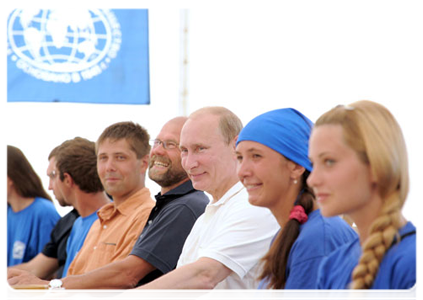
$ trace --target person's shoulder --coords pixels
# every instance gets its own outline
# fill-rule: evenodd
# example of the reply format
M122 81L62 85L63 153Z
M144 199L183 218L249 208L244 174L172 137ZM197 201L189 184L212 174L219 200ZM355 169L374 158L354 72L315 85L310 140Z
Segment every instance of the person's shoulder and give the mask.
M190 196L191 197L192 197L199 200L200 201L209 203L210 201L210 199L203 191L195 190L193 192L189 194Z
M77 227L82 225L83 221L83 217L79 216L80 217L76 218L73 224L73 227Z
M54 206L53 202L45 198L41 197L36 197L34 200L34 204L38 205L42 206L40 205L49 206L53 206L54 208Z
M204 192L200 191L194 191L179 198L174 201L170 203L175 202L175 205L180 205L197 213L203 213L206 207L210 202L210 200Z
M385 255L379 267L380 273L377 278L375 284L375 288L383 288L388 287L392 289L407 289L413 287L416 281L416 242L415 227L413 226L407 225L400 230L401 236L401 240L391 246Z
M40 197L36 197L33 204L41 210L45 210L45 212L56 212L57 214L57 211L55 207L53 202L47 199Z
M327 255L322 262L322 266L326 264L326 268L333 266L337 268L346 264L356 265L361 254L361 249L358 237L351 241L339 246Z
M197 216L203 213L206 207L210 200L204 193L199 191L195 191L187 194L182 195L178 197L167 202L163 205L159 214L161 215L165 215L179 213L190 213Z
M387 252L385 256L387 261L392 261L392 263L397 265L399 261L399 265L415 265L416 259L416 241L415 226L407 224L403 230L400 230L400 238L399 242L394 242Z
M325 217L321 215L321 219L324 224L326 234L329 235L340 234L344 235L346 239L354 239L358 236L354 229L344 220L342 218L338 216L330 217Z
M338 222L338 220L329 220L320 214L319 210L316 210L309 214L309 219L300 228L300 233L293 246L296 250L300 249L309 257L314 258L326 256L332 252L332 251L346 243L353 241L357 236L353 229L346 227L342 228L343 224Z
M245 189L243 190L228 201L228 207L232 212L237 211L241 213L243 212L254 215L258 214L259 215L264 215L271 214L270 210L267 208L253 205L249 202L248 198L248 194Z
M316 210L309 214L309 218L307 222L303 225L302 230L306 234L315 236L319 235L323 236L324 235L330 236L335 234L338 232L346 232L349 237L355 238L357 235L350 225L341 218L337 216L328 218L324 217L320 212L320 210Z
M177 198L173 201L170 203L174 202L176 204L180 205L185 204L189 206L198 205L207 205L210 201L210 200L204 192L196 190L193 191L178 198Z
M60 221L65 222L72 222L76 220L80 216L77 210L76 209L72 209L71 211L66 214L62 217L61 217Z
M76 209L73 209L73 210L69 212L65 215L60 218L57 223L55 227L71 227L74 222L80 217Z

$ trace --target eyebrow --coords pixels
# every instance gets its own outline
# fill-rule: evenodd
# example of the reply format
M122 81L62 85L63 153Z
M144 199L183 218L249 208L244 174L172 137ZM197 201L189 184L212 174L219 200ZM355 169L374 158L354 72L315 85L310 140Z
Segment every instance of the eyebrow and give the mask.
M324 152L323 152L317 155L317 158L320 158L326 155L330 154L330 152L326 151ZM309 156L308 155L309 160L311 160L313 159Z
M252 147L248 149L247 148L246 152L249 153L256 151L258 152L262 152L263 151L254 147ZM235 151L236 153L240 153L240 151Z
M98 153L98 156L105 155L113 155L111 156L116 155L128 155L128 153L124 152L115 152L111 153L101 152L103 153Z
M197 149L199 147L209 148L212 146L208 145L207 145L203 143L193 143L195 144L191 144L187 146L182 144L181 143L179 149Z

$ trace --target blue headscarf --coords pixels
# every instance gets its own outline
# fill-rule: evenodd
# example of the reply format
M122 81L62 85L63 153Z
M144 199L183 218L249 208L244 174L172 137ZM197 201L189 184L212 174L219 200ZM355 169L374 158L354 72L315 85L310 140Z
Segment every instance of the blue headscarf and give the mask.
M308 149L309 139L313 125L309 119L297 110L290 108L284 108L267 112L258 116L252 120L244 127L240 133L237 141L237 145L243 141L253 141L264 145L276 151L290 160L302 166L306 169L311 172L312 168L311 162L308 158Z

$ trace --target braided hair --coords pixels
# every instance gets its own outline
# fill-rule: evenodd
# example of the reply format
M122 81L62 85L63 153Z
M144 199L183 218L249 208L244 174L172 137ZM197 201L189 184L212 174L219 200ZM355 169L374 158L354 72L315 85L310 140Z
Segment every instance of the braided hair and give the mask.
M382 208L377 218L371 223L368 236L362 245L362 253L357 266L353 269L351 288L356 289L366 289L372 286L382 260L386 252L392 244L395 238L399 241L398 232L401 225L401 210L407 196L409 187L408 166L408 161L405 143L400 127L390 112L383 106L377 103L369 101L360 101L347 106L337 106L323 115L316 121L315 126L330 124L342 126L344 142L356 152L360 160L369 166L379 194L382 200Z

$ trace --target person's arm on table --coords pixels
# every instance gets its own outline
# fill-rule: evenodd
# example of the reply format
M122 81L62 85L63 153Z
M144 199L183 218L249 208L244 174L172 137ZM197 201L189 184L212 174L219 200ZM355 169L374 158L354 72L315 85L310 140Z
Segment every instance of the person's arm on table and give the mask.
M58 270L59 266L57 258L52 258L45 255L42 253L40 253L28 262L13 266L7 269L15 269L24 270L28 271L32 273L36 276L43 279L47 279L54 275L54 273Z
M156 269L156 268L149 263L135 255L130 255L122 260L115 262L81 275L75 275L66 277L62 279L63 285L69 296L79 293L87 293L93 296L100 297L113 295L134 287L138 284L138 282L148 274Z
M81 275L72 275L61 279L65 289L123 289L134 288L141 279L151 272L156 268L144 260L133 255L131 255L123 260L116 262ZM18 285L41 284L48 285L49 281L42 280L34 276L33 274L17 270L8 270L8 281L11 286Z
M23 270L15 268L8 268L7 273L8 284L13 287L13 286L32 285L43 285L47 286L50 282L48 280L44 280L39 278L32 273L26 270Z
M213 259L207 258L200 258L195 262L178 268L143 286L139 287L139 289L212 289L220 282L230 275L232 271L221 263Z

